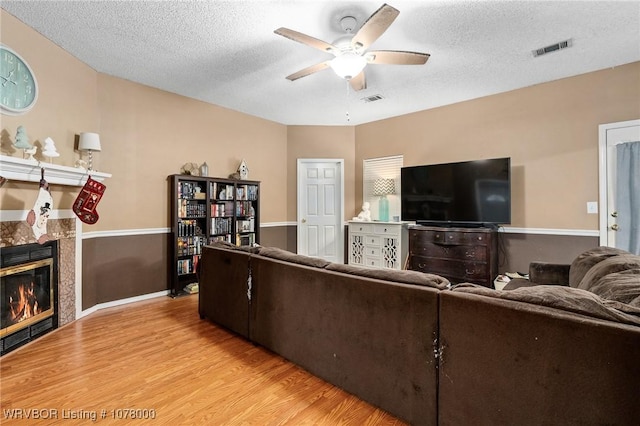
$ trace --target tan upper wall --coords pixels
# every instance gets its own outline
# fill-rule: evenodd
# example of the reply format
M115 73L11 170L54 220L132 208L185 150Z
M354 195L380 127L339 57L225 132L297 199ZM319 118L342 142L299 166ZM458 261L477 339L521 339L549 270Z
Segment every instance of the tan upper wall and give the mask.
M74 150L74 137L82 131L100 132L102 151L94 155L94 169L113 174L105 182L107 189L97 209L100 219L96 225L83 225L84 231L169 227L168 190L167 176L178 172L185 162L208 163L210 176L226 177L235 170L242 159L246 160L250 169L249 178L262 181L261 221L266 222L281 221L286 218L287 192L283 190L287 184L287 131L286 126L99 73L79 61L6 12L0 9L2 42L17 51L32 67L39 83L40 93L36 107L26 114L16 117L2 115L2 154L21 156L12 146L18 125L24 125L32 141L43 141L46 136L52 137L61 156L53 160L57 164L73 166L80 154ZM29 210L35 201L37 184L8 182L1 193L2 210ZM54 208L69 209L81 188L53 185Z
M287 195L282 189L286 184L286 126L120 79L100 74L98 79L99 85L100 129L103 149L98 166L114 175L107 182L108 189L100 206L107 214L100 213L103 229L130 229L168 226L169 220L168 212L169 198L167 175L179 173L181 165L190 162L200 164L207 161L210 176L226 177L235 171L243 158L249 166L249 179L261 181L261 222L281 221L286 215Z
M354 149L355 141L354 137L355 131L354 127L338 126L289 126L287 133L288 146L287 151L287 173L289 177L287 187L288 196L287 221L297 221L297 186L295 177L297 176L297 159L344 159L345 220L349 219L355 215L354 211L355 207L354 200L355 170L354 165L355 153Z
M499 157L512 157L512 227L598 230L598 215L586 214L586 202L598 200L598 125L640 118L640 62L627 65L543 84L483 98L358 126L356 130L355 185L356 199L362 200L362 159L404 154L404 166Z

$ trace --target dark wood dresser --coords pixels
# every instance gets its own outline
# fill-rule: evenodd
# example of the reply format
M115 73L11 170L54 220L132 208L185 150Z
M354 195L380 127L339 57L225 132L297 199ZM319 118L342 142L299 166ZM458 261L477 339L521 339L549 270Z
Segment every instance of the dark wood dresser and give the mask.
M467 282L478 284L493 288L493 281L498 273L498 235L497 230L490 228L458 228L414 225L409 227L409 254L408 269L440 275L450 280L452 284Z

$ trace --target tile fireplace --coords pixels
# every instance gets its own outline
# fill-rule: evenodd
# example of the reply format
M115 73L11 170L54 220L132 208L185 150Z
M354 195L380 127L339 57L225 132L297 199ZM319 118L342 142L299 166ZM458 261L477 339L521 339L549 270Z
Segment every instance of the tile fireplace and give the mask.
M78 296L79 277L76 254L79 248L76 232L76 222L72 212L55 211L55 217L50 218L47 228L52 240L42 245L36 243L30 228L24 219L26 212L3 211L3 217L0 221L0 265L1 269L0 302L0 354L5 354L39 337L56 328L75 320L80 311L76 303L80 300Z

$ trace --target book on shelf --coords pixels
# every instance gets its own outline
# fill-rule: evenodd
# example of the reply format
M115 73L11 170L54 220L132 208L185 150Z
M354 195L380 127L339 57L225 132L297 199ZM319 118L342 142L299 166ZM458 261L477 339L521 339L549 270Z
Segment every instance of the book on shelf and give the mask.
M202 200L206 199L206 193L202 190L202 186L197 182L182 181L178 183L178 198L187 199L197 199Z
M252 246L255 242L255 235L254 233L251 233L247 234L236 234L236 245L241 246Z
M233 222L231 217L212 217L211 220L211 235L223 234L232 233L232 222Z
M194 236L203 235L204 233L200 225L197 220L193 219L182 219L178 222L177 233L177 237L188 236Z
M182 275L191 274L195 273L197 269L196 269L200 259L200 255L198 254L186 259L179 259L177 262L177 271L178 275Z
M223 217L229 215L227 214L231 214L231 210L227 210L226 203L213 203L215 204L211 204L211 216L216 217Z
M197 217L206 217L206 204L193 200L185 199L178 199L178 218Z
M225 234L227 235L223 235L211 236L209 240L209 244L212 244L216 242L225 242L232 243L232 235L230 234Z
M255 222L254 218L250 218L247 220L238 220L237 223L237 232L241 233L250 232L254 232L255 230Z

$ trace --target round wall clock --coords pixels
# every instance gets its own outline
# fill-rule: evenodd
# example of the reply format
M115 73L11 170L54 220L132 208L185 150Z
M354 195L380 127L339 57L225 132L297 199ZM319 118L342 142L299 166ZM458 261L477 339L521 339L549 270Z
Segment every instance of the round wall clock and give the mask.
M38 95L38 88L36 80L32 70L26 62L17 52L5 45L0 45L0 112L10 115L16 115L24 113L28 111L35 105Z

